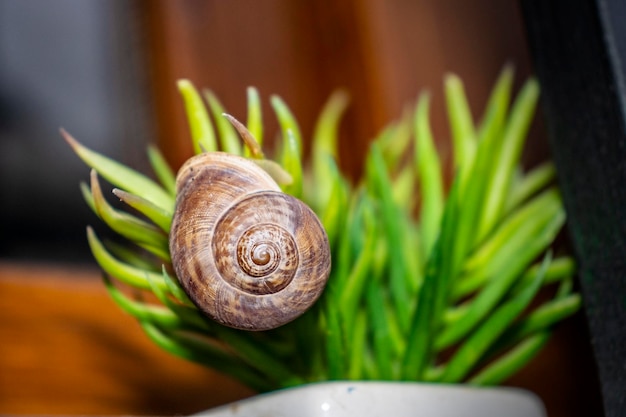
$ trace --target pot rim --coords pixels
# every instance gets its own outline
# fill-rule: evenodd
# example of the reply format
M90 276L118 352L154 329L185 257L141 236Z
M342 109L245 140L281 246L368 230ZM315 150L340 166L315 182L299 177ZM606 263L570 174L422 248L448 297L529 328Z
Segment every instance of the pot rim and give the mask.
M530 391L522 388L506 386L483 387L460 384L444 384L408 381L348 380L314 382L260 394L248 398L195 414L200 417L254 416L258 415L315 417L320 416L355 416L366 417L368 412L372 415L392 415L398 417L423 415L442 416L512 416L545 417L546 413L543 403L537 395Z

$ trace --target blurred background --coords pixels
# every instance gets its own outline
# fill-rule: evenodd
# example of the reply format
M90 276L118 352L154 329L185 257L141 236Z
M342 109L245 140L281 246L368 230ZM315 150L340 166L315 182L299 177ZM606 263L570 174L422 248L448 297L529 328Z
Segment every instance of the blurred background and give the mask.
M91 220L77 189L79 179L84 181L87 170L71 152L58 133L60 126L65 128L87 145L132 165L141 164L146 142L154 140L156 129L151 106L148 64L143 57L147 50L142 44L138 4L122 1L113 1L31 0L21 1L1 0L0 5L0 202L0 257L38 261L86 261L90 258L84 244L84 225Z
M369 140L388 122L401 116L404 107L412 103L423 88L434 94L432 118L443 151L448 143L441 86L444 73L454 72L463 77L472 106L478 113L484 104L491 85L506 62L515 64L518 84L529 75L529 60L516 1L477 1L311 2L267 1L260 4L243 1L226 2L191 0L172 2L160 1L0 0L0 200L1 258L62 261L89 261L84 238L84 226L91 218L77 191L78 181L87 179L87 170L57 133L62 126L85 145L148 173L144 151L146 143L158 143L173 166L178 167L191 153L188 131L175 81L187 77L199 87L212 89L234 115L245 119L247 86L257 86L264 99L268 137L277 129L267 101L272 93L284 97L301 123L305 137L309 136L320 108L334 89L346 88L351 96L351 106L342 126L342 166L356 178ZM540 148L544 141L533 141Z
M252 394L247 390L211 372L167 356L149 343L132 320L122 315L104 293L85 241L85 225L98 223L81 199L77 183L88 178L88 170L57 133L61 126L87 146L148 174L146 144L157 143L175 169L191 154L189 135L175 81L184 77L215 92L231 115L246 118L246 86L257 86L264 100L266 131L270 138L278 126L271 116L268 100L272 93L283 97L298 119L305 137L309 137L319 110L333 90L344 87L351 95L351 106L341 126L341 165L354 179L359 177L368 143L385 124L399 117L424 88L433 94L431 121L442 152L447 152L448 135L442 89L443 74L453 71L463 79L475 117L479 117L493 82L506 62L515 65L518 87L532 72L518 1L486 0L303 1L113 0L0 0L0 414L185 414ZM592 415L598 412L597 388L583 321L580 315L562 328L543 354L510 384L532 389L546 401L550 415ZM549 155L539 114L529 140L524 161L531 166ZM80 325L65 328L78 315L84 318ZM90 337L75 336L86 331Z

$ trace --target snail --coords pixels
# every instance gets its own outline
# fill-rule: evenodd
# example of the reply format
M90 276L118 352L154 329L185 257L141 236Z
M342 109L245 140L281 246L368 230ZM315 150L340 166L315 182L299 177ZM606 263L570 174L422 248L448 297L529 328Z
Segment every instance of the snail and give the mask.
M206 152L190 158L180 169L176 179L177 195L169 242L174 270L180 283L194 304L210 318L226 326L247 330L269 330L290 322L305 312L321 295L329 275L331 262L328 238L319 220L311 209L301 201L283 192L269 174L249 159L221 152Z

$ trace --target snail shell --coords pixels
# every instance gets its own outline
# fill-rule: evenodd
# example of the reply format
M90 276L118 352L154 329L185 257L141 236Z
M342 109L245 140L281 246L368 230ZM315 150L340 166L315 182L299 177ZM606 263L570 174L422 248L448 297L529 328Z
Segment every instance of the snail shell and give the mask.
M283 193L270 176L253 162L241 157L219 152L208 152L193 157L182 166L177 176L177 199L170 236L170 251L175 272L181 285L198 308L215 321L234 328L250 330L267 330L286 324L306 311L317 299L323 290L330 271L330 253L327 236L320 222L310 208L297 199Z

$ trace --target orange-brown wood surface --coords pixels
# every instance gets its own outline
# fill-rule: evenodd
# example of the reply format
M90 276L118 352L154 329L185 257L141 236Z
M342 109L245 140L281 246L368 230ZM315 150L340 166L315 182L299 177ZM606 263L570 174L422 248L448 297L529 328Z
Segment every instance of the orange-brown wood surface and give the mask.
M188 414L248 396L253 393L227 377L172 356L152 344L142 332L133 318L123 313L108 297L97 270L54 266L27 266L12 264L0 264L0 414L130 415L165 415Z

